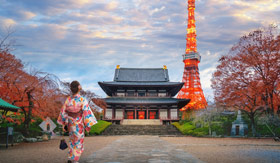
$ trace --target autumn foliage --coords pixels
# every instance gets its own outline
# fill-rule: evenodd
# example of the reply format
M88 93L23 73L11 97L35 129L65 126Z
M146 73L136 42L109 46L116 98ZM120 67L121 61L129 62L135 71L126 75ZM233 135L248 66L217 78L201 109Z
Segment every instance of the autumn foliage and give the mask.
M258 111L270 114L280 113L280 73L280 39L279 28L271 25L268 28L256 30L240 38L239 42L231 48L230 52L219 59L219 64L216 71L213 75L212 82L212 87L214 90L215 101L223 105L230 106L245 111L251 120L253 126L254 128L254 119Z
M33 116L44 118L48 116L51 117L57 117L60 108L62 104L61 98L63 94L58 90L58 85L54 76L50 74L32 70L28 73L24 70L24 65L20 60L15 58L15 56L7 52L0 52L0 66L1 64L0 73L0 97L4 100L8 102L21 108L21 110L24 116L21 118L21 122L24 122L27 128L31 121Z
M8 102L21 108L20 113L16 113L11 119L11 116L6 116L7 112L2 112L2 117L7 121L12 123L19 124L24 123L25 128L28 128L30 123L32 123L34 117L38 117L42 119L48 117L53 118L57 118L61 108L67 96L71 95L70 94L66 87L60 89L60 86L64 84L54 75L48 73L42 72L32 69L26 71L26 66L18 59L13 55L6 51L1 51L0 54L0 97L4 100ZM95 94L89 91L82 91L82 95L86 96L90 100L95 99L95 103L103 108L107 107L106 106L103 100L99 99Z

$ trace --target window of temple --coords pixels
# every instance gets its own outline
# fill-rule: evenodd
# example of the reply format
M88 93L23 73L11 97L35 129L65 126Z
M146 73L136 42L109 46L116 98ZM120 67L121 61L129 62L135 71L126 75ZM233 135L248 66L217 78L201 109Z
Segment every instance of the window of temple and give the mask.
M115 94L119 97L124 97L125 95L125 93L123 92L118 92Z
M166 97L167 95L167 93L158 93L158 97Z
M148 90L148 96L155 97L159 96L157 95L157 91L155 90Z
M138 96L141 97L147 96L146 95L146 91L144 90L139 90L138 92Z
M135 91L133 90L127 90L127 96L134 96Z

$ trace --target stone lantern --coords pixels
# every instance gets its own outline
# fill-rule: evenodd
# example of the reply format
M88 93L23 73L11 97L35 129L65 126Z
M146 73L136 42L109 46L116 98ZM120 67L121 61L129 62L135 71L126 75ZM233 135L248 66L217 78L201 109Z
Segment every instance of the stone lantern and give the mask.
M232 123L231 136L243 136L247 135L248 129L248 124L246 124L243 120L241 115L241 111L239 109L238 112L237 119L233 122Z

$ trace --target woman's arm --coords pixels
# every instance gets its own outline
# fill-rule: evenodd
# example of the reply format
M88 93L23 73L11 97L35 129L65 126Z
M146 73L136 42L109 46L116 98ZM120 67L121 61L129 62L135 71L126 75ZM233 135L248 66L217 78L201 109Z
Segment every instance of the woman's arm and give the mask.
M90 130L91 126L92 126L97 123L97 121L89 106L88 101L85 99L84 99L82 108L83 112L83 118L85 129L88 133Z
M68 104L70 99L69 98L71 97L68 97L65 102L61 109L61 110L58 117L57 122L63 126L63 130L64 130L64 126L68 124L68 115L65 109L66 109L67 104Z

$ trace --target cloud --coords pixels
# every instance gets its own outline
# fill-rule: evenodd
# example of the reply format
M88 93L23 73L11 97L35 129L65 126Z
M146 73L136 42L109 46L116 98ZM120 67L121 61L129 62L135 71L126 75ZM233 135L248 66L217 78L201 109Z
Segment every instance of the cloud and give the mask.
M12 19L8 18L4 18L0 16L0 23L2 28L5 27L15 26L16 25L16 21L15 21Z
M182 55L185 51L186 42L185 38L187 25L187 1L180 0L176 1L172 0L135 0L131 1L125 0L117 0L113 1L105 0L46 0L42 1L34 0L0 0L2 7L0 11L0 23L7 25L13 25L17 31L15 36L20 47L14 52L19 58L42 70L57 74L61 79L69 81L74 80L80 80L86 88L93 90L104 97L104 93L97 84L98 81L112 81L115 67L118 63L123 67L157 67L168 66L171 81L181 81L183 72ZM280 5L278 0L257 1L233 0L198 0L196 4L195 17L196 17L197 41L198 50L202 57L201 63L199 65L202 86L206 95L214 97L210 86L210 80L220 56L228 52L231 46L243 35L255 29L270 23L279 23Z

